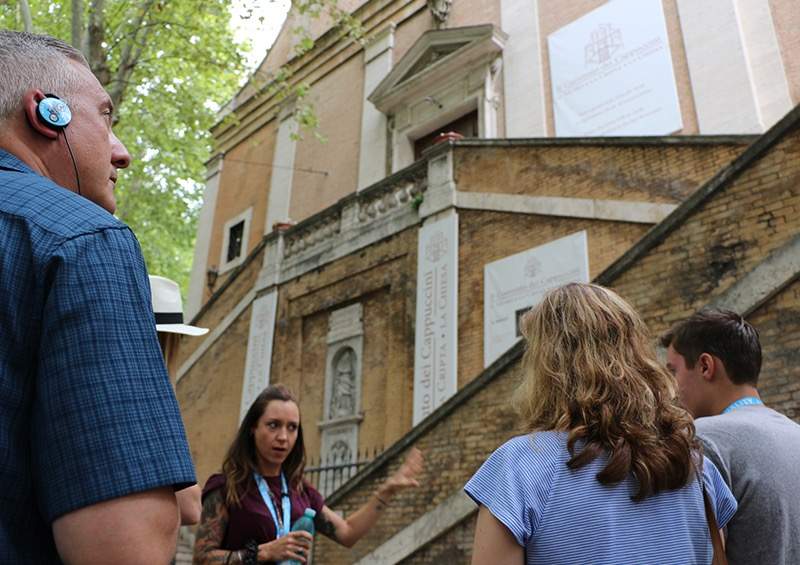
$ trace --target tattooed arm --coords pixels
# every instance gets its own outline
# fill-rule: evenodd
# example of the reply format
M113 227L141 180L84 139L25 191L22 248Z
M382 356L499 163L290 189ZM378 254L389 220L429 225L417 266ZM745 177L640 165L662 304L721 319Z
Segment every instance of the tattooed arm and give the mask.
M203 503L200 523L197 529L193 561L193 565L230 564L237 564L242 563L240 552L220 549L228 524L229 515L223 499L222 488L210 492Z
M419 485L416 477L421 473L423 466L423 459L420 451L414 447L409 453L405 461L398 471L383 483L364 505L346 519L341 517L326 506L323 506L321 514L315 522L318 531L333 540L347 547L351 547L368 532L378 519L394 495L402 489Z
M362 537L367 533L378 519L384 508L383 504L379 502L375 496L371 496L367 503L346 519L343 518L328 507L323 505L322 511L315 521L316 530L334 541L350 548Z
M315 523L315 528L317 532L322 534L334 541L341 543L337 537L336 532L336 527L333 520L337 519L342 520L339 516L332 511L329 507L323 506L322 510L316 517L314 521Z

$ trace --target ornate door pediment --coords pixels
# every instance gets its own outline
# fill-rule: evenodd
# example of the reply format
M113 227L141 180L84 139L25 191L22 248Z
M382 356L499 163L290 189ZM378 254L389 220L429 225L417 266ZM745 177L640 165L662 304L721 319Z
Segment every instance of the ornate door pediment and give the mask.
M480 63L497 57L502 51L507 36L500 30L491 24L439 30L430 30L423 34L394 68L378 85L368 98L378 109L387 114L392 112L395 108L431 91L454 75L466 73Z

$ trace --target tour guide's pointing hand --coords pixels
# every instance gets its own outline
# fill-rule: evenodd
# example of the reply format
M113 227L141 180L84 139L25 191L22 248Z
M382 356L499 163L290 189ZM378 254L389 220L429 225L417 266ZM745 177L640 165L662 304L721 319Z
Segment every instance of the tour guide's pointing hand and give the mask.
M310 533L298 529L272 541L258 546L258 561L279 561L291 559L297 560L301 563L306 563L313 539Z
M379 494L389 497L393 496L397 491L411 487L419 487L419 482L417 478L422 472L424 467L424 460L421 451L416 448L412 448L409 452L404 462L396 472L386 480L379 490Z

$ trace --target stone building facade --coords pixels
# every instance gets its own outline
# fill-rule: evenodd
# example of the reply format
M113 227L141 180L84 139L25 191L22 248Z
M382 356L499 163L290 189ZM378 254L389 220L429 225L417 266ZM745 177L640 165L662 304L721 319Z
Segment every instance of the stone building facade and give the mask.
M800 150L800 106L700 188L626 252L596 276L593 281L613 288L633 304L656 335L703 306L712 305L734 309L744 314L760 333L764 358L758 389L767 404L800 422L800 364L796 363L800 328ZM521 376L520 365L523 350L520 344L503 356L330 497L327 502L345 515L363 504L384 478L399 466L411 445L423 450L430 470L422 477L421 487L399 496L368 536L352 549L345 549L325 539L317 538L315 564L376 563L469 563L477 508L462 492L463 485L496 447L519 432L509 401Z
M484 265L577 232L587 233L589 274L595 277L718 170L744 150L750 137L680 138L610 140L460 141L437 147L420 164L293 227L270 234L205 306L198 319L211 330L206 340L183 340L177 362L177 391L200 479L217 470L242 412L267 381L284 383L298 393L309 455L328 454L322 448L333 389L332 319L342 310L357 308L356 330L339 341L346 344L355 337L359 345L352 349L359 379L351 388L359 432L351 435L350 451L377 451L394 443L414 425L415 344L419 235L426 222L448 213L458 217L455 341L458 357L452 383L457 391L476 377L484 369ZM260 365L253 360L254 350L263 352ZM423 200L417 209L412 204L418 196Z
M298 394L309 456L344 460L366 450L384 454L327 490L332 507L351 512L412 445L420 445L437 473L396 503L369 536L350 551L320 541L315 563L467 561L474 509L459 493L464 481L514 427L506 408L518 370L519 348L494 347L489 328L497 316L488 283L496 266L523 256L525 284L541 284L557 268L528 253L567 241L577 242L582 276L615 286L641 309L655 331L717 296L720 287L745 283L758 258L769 254L783 236L767 241L757 229L742 236L749 220L773 234L787 234L791 220L781 206L794 206L785 171L774 170L707 214L696 228L694 214L752 174L790 136L786 119L758 139L800 100L800 65L795 60L800 18L788 0L735 1L635 0L647 37L638 37L623 14L629 0L442 0L343 0L338 4L363 22L365 42L352 42L327 20L292 14L255 77L264 77L284 66L308 86L325 143L309 132L298 134L294 100L280 100L256 79L242 89L216 127L187 306L192 323L212 329L204 339L182 340L170 363L200 482L217 470L245 409L267 383L284 382ZM764 391L788 413L797 418L796 377L781 370L792 365L790 319L794 299L784 291L750 314L765 317L764 330L782 344L766 361ZM647 59L669 70L619 93L612 84ZM295 56L292 29L304 25L317 42L310 52ZM570 76L569 49L577 50L587 71ZM519 298L518 287L504 292L509 303ZM441 142L438 132L461 132Z

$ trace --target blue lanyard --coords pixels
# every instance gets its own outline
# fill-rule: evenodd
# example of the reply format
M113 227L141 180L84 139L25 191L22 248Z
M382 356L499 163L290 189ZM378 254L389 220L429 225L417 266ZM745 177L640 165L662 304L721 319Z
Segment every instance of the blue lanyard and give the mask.
M759 398L751 396L747 396L739 399L728 406L722 413L725 414L730 412L737 408L744 406L757 405L762 405L763 403Z
M281 487L282 509L283 518L282 523L279 521L275 506L269 491L269 488L264 478L259 473L254 473L254 477L260 493L270 513L276 528L276 538L284 536L289 533L291 517L291 501L284 474L281 471Z

